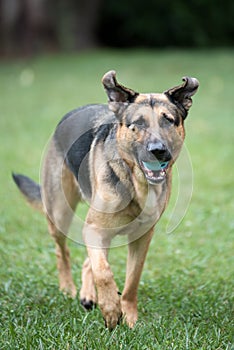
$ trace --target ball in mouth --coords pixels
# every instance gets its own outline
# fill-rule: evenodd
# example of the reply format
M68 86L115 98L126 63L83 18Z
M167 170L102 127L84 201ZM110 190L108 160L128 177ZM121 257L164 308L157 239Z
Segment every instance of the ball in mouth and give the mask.
M167 172L169 162L168 161L164 161L154 160L155 161L144 162L146 161L141 161L140 164L142 170L148 182L152 184L158 184L162 182L165 179L166 175L166 170Z

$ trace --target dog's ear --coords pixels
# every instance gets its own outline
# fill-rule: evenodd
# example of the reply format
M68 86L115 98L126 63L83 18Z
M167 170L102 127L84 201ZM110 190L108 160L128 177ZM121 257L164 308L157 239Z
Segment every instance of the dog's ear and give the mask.
M196 78L188 77L183 77L182 79L184 83L180 85L172 88L164 92L172 102L176 104L179 107L183 106L182 107L183 112L184 110L184 119L186 118L188 111L192 104L192 100L191 98L196 92L199 86L199 82Z
M102 81L104 87L106 91L108 97L109 107L113 112L117 114L121 114L128 104L134 102L135 98L140 94L130 89L125 87L121 85L117 82L116 76L116 72L112 70L108 72L103 76Z

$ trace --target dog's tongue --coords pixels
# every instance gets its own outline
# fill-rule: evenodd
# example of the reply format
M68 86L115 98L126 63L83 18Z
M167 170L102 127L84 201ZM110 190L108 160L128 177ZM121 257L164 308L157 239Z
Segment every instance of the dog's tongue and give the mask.
M147 162L142 161L144 162L142 162L144 167L149 170L154 171L159 171L167 167L168 163L167 161L162 162L155 160L157 161Z

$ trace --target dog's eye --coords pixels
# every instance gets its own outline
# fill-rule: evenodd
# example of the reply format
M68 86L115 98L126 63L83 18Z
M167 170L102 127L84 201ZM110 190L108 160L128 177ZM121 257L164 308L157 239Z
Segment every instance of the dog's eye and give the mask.
M134 124L139 127L145 127L146 126L146 122L145 118L141 115L135 122L134 120Z
M142 116L139 117L139 118L134 121L133 122L134 125L139 128L145 128L147 127L147 123L144 117Z
M134 131L137 129L135 128L143 129L141 128L145 128L147 127L147 123L144 117L142 116L141 115L138 119L134 120L131 124L127 124L127 126L130 130Z
M166 119L169 123L174 124L175 122L174 117L173 119L170 115L169 117L166 113L163 113L163 118Z

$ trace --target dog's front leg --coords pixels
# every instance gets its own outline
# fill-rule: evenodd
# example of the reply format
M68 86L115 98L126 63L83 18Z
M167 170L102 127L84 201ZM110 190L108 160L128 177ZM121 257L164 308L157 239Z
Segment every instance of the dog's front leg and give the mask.
M94 233L90 228L84 232L84 236L86 236L86 241L87 249L91 264L94 279L97 290L98 298L98 304L100 308L105 321L106 326L110 329L112 329L119 323L122 314L121 311L120 298L118 294L118 289L116 284L114 280L113 274L107 259L108 253L109 242L102 239L97 242L97 239L92 240L92 236L97 238L99 234L96 229Z
M109 329L113 329L119 322L121 317L121 311L120 300L117 287L113 277L113 274L110 268L109 264L107 260L107 249L93 248L88 247L88 252L92 267L93 273L98 295L98 303L105 321L106 325Z
M148 249L154 231L153 228L151 230L138 239L129 243L128 248L128 255L126 276L125 285L122 295L121 302L122 311L124 318L124 320L131 329L136 323L138 317L137 306L137 291L143 267L146 256Z

